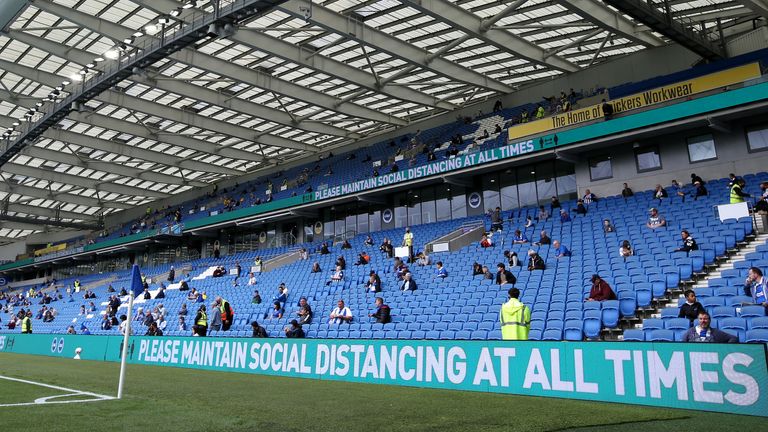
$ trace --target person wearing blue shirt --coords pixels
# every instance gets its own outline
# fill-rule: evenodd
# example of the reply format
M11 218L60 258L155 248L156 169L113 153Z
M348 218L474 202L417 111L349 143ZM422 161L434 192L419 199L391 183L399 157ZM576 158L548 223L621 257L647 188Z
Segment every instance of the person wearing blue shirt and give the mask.
M560 212L560 218L561 222L570 222L571 220L571 219L568 213L565 209L561 209Z
M748 276L744 288L744 294L752 298L755 304L764 306L767 316L768 314L768 282L759 268L755 267L751 267L748 272Z
M513 244L521 244L528 243L529 241L525 235L519 230L515 230L513 240Z
M442 261L437 261L436 266L435 278L443 279L447 277L448 276L448 272L447 271L443 266L443 265Z
M270 319L278 319L282 318L284 314L284 310L279 302L275 301L273 305L273 309L267 314L267 318Z
M567 247L561 244L560 241L556 240L553 243L554 251L556 259L557 258L569 257L571 256L571 252L567 249Z

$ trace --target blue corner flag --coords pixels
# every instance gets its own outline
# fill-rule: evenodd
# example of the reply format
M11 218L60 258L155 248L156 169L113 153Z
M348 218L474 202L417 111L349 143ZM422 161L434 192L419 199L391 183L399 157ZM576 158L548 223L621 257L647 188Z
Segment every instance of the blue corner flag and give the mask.
M136 298L137 297L142 294L144 290L142 281L140 267L135 263L132 268L131 275L131 290Z

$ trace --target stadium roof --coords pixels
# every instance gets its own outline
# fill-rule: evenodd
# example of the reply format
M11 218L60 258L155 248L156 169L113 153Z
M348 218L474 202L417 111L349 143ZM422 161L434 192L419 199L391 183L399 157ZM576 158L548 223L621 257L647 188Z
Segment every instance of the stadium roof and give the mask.
M0 239L22 238L48 224L93 223L104 215L272 165L276 162L298 159L512 91L518 86L589 67L609 58L668 43L664 37L598 0L525 0L503 1L475 0L352 0L326 1L290 0L273 10L245 21L242 27L208 35L193 46L179 50L98 95L28 145L0 169L0 200L4 200L0 220ZM0 125L4 129L20 122L31 109L65 97L76 82L94 75L119 54L117 47L156 37L162 25L171 26L195 13L213 10L207 1L143 0L37 0L12 2L20 5L17 13L0 11L4 31L0 35ZM768 14L756 0L730 1L709 0L669 1L675 18L695 21L711 30L719 17L724 28Z

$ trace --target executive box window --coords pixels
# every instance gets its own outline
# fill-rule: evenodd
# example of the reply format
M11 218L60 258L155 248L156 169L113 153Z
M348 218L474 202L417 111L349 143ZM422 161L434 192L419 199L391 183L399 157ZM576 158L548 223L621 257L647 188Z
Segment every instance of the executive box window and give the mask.
M709 134L687 138L687 144L689 157L689 161L692 163L717 159L717 155L713 136Z
M659 150L655 147L647 147L635 150L635 158L638 173L657 170L661 169L662 167Z
M762 127L754 129L747 130L747 140L749 151L762 151L768 149L768 127Z
M602 157L596 157L589 160L590 177L592 181L612 178L612 173L611 156L604 156Z

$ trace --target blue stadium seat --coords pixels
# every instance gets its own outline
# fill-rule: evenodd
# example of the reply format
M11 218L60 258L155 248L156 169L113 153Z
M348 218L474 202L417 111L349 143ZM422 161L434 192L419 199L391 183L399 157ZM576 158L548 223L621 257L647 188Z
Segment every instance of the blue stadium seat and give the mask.
M665 324L663 320L661 319L644 319L642 325L643 325L642 329L645 331L660 329L664 329L665 328Z
M750 343L768 343L768 329L753 329L746 332L745 338L745 342Z
M563 328L564 332L564 339L570 341L579 341L583 340L583 323L580 319L578 320L570 320L566 321Z
M766 316L766 311L764 307L755 305L756 306L743 306L739 315L740 317L745 318L763 317Z
M747 319L748 326L749 330L760 329L768 329L768 317L753 317Z
M646 340L653 342L674 342L674 332L671 330L652 330L648 336L647 334Z
M720 319L718 323L718 327L720 330L727 331L739 337L740 342L744 342L746 334L747 328L746 320L743 318L739 318L732 317Z
M618 326L619 316L619 301L615 300L610 300L602 302L602 322L604 326L610 328L614 328ZM587 302L587 304L591 302Z
M623 340L628 341L641 342L645 340L645 334L643 330L639 329L628 329L623 332Z
M664 328L671 330L687 330L691 327L691 322L686 318L673 318L664 321Z

